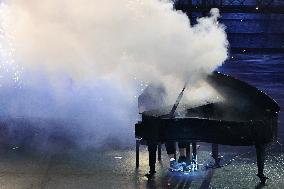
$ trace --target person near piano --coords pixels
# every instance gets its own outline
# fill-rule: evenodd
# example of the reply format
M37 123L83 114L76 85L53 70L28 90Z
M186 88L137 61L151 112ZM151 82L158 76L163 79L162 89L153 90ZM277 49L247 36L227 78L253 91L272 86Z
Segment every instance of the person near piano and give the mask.
M139 99L138 100L138 104L139 112L141 113L148 110L158 109L161 107L165 106L166 91L164 86L161 84L149 84L145 89L143 95L140 95ZM176 142L172 141L167 141L165 144L166 149L169 159L169 170L173 172L182 172L180 171L186 172L191 171L192 168L191 163L187 164L187 156L186 149L189 145L188 143L182 142L178 142L179 152L179 158L177 162L176 157ZM189 157L188 157L189 160L191 158Z

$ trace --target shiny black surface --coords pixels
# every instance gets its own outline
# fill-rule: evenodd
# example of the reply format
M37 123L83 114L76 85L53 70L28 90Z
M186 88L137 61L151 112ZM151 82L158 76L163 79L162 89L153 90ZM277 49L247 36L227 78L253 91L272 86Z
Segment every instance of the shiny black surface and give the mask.
M229 76L216 72L208 76L207 81L225 98L224 102L206 104L202 106L187 109L186 112L180 113L186 116L171 119L163 115L166 111L157 110L153 111L147 111L142 114L142 122L136 124L135 133L137 137L141 137L147 140L163 141L162 142L171 140L176 141L198 141L229 145L238 145L242 146L249 145L253 145L256 143L268 143L275 139L277 135L277 113L280 109L276 102L264 93L252 86L246 83Z

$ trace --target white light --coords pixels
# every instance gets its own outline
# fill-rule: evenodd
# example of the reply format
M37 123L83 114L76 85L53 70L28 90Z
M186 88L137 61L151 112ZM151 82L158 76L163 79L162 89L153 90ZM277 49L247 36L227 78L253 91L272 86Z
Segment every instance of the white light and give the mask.
M257 10L260 8L256 7L256 11Z

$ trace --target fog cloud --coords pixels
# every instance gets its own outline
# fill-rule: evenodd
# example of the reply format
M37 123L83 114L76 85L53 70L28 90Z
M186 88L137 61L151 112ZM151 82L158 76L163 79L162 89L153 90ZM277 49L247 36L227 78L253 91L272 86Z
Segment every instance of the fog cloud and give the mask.
M134 127L137 116L137 97L149 83L158 82L164 83L170 96L169 103L182 87L185 81L190 80L191 84L204 73L210 73L223 63L227 57L227 48L228 44L223 25L218 23L219 9L213 9L209 17L198 18L196 25L191 26L187 16L181 12L173 10L173 6L170 1L150 0L80 0L42 0L11 0L1 2L1 53L1 70L3 76L1 80L2 90L1 94L2 116L12 116L55 118L69 120L76 119L81 125L77 131L88 134L85 140L86 144L97 144L105 138L118 136L126 143L132 140ZM5 71L8 66L9 72Z

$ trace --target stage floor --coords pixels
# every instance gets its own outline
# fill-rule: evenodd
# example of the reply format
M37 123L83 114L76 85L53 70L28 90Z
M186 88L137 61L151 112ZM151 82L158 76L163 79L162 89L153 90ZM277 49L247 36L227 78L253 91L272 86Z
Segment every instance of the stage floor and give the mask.
M284 154L280 152L278 146L268 153L265 170L265 174L270 178L265 186L258 185L259 181L256 175L256 169L254 148L247 148L237 154L233 147L231 152L227 151L222 153L224 157L223 163L227 163L234 159L231 164L222 168L202 170L187 175L168 172L168 160L164 149L163 152L162 162L157 163L157 172L156 177L150 181L143 175L148 172L148 154L144 145L141 150L140 169L135 169L135 149L101 151L91 150L62 150L55 153L27 153L18 148L0 152L0 189L71 189L75 188L86 189L96 188L101 189L110 189L115 188L134 189L147 188L152 189L157 188L161 189L166 188L223 188L237 189L242 188L284 188ZM211 162L210 154L202 144L198 153L199 164L206 164Z

